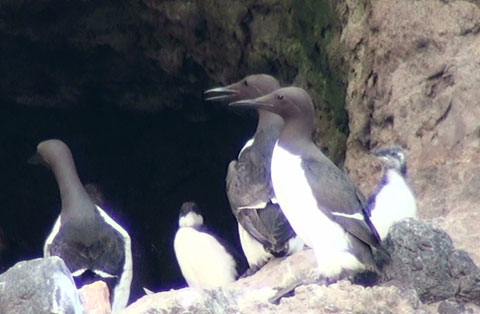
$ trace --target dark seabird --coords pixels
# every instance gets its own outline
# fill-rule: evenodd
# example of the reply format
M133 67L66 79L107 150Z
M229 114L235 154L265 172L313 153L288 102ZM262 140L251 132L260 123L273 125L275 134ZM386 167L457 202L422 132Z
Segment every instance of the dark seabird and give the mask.
M60 140L52 139L41 142L37 147L37 154L31 158L31 162L40 162L46 165L53 171L60 191L61 201L61 212L53 228L44 245L44 257L57 256L61 257L74 277L86 276L88 272L105 279L109 286L112 305L112 310L119 310L126 306L129 298L132 273L131 241L128 233L99 207L93 202L79 179L70 149Z
M229 164L226 180L226 186L227 194L232 211L238 222L238 227L242 248L250 266L249 274L253 273L266 263L272 256L281 257L303 249L303 243L295 234L276 201L271 183L270 168L272 151L283 124L281 117L266 110L258 109L258 122L256 131L252 138L248 140L240 152L237 159ZM207 90L205 94L215 94L206 100L239 100L259 97L280 88L278 81L270 75L259 74L249 76L231 85Z
M405 218L417 218L416 210L416 203L415 198L411 190L406 181L406 175L407 173L405 155L400 147L391 147L372 152L383 161L385 166L385 171L378 188L374 194L369 198L370 219L376 228L382 240L387 236L389 228L395 223Z
M203 225L203 217L199 208L195 202L186 202L182 204L179 219L179 227L174 239L174 249L176 257L182 273L188 285L195 288L208 289L223 286L236 280L238 276L241 264L237 259L235 252L218 238L209 232Z
M255 99L233 102L231 106L244 106L268 110L281 116L285 122L272 154L271 171L273 187L280 206L291 225L299 237L314 250L321 275L330 280L334 279L345 271L361 270L366 266L370 269L375 269L371 247L379 247L380 239L366 212L366 200L359 190L337 166L325 156L312 140L314 109L311 98L302 88L288 87L279 89L267 95Z

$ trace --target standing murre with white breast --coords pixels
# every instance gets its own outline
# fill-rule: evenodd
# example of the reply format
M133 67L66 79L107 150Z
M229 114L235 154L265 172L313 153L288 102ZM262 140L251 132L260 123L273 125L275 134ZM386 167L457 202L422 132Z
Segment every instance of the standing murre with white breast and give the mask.
M61 203L61 212L50 234L47 238L44 247L44 257L57 256L61 257L74 277L78 278L88 271L93 273L101 278L105 278L110 290L110 298L112 305L112 311L119 310L127 305L130 293L130 286L132 278L132 265L131 242L129 234L97 205L95 205L86 191L79 178L70 149L63 141L52 139L41 142L37 147L37 153L30 159L31 163L43 163L53 171L60 191Z
M385 169L383 176L377 189L369 199L369 207L370 219L376 228L382 240L385 239L391 226L402 219L409 218L417 218L416 200L411 190L406 181L407 170L405 154L400 147L395 146L374 151L373 154L383 161Z
M240 264L231 248L224 243L205 228L200 208L193 202L186 202L182 204L179 219L179 226L174 239L174 251L183 276L187 282L188 286L203 289L209 289L226 285L236 280L239 273Z
M232 211L238 222L238 227L242 248L250 267L246 275L252 274L267 262L270 258L288 255L303 249L303 241L297 237L284 215L276 201L271 182L270 168L272 151L283 124L282 118L275 114L258 108L258 121L256 131L252 138L248 140L240 152L237 159L232 161L229 165L226 180L226 186L227 194ZM208 90L204 93L211 96L206 100L236 100L254 98L262 96L280 88L280 84L274 77L264 74L257 74L248 76L233 84Z
M276 113L284 119L284 125L273 151L271 169L273 187L280 206L295 232L309 246L314 250L320 273L329 280L335 279L343 273L368 268L375 269L371 247L379 247L380 240L365 211L366 203L364 196L342 171L325 156L312 140L314 108L310 97L302 88L288 87L279 89L267 95L254 99L234 102L229 105L259 108Z

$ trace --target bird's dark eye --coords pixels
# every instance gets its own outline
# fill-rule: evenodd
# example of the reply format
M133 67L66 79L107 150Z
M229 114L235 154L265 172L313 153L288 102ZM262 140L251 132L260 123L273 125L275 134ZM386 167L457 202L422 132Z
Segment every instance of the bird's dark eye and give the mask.
M245 80L244 83L245 86L248 86L249 85L247 80Z
M277 95L277 99L279 100L283 100L284 96L282 95Z

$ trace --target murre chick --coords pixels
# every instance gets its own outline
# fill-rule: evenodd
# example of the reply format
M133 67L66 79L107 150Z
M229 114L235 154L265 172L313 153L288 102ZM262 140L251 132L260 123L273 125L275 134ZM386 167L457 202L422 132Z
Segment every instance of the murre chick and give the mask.
M183 276L190 287L208 289L223 286L236 280L238 276L240 264L231 248L224 243L217 237L208 231L203 224L203 217L200 209L196 203L192 202L184 202L181 207L179 219L179 226L174 239L174 251Z
M374 151L373 154L379 158L383 162L385 170L379 185L376 190L369 199L370 220L374 225L383 241L386 237L390 227L395 223L405 218L417 218L417 214L416 201L412 191L406 181L407 172L406 159L405 155L401 147L395 146Z
M302 88L287 87L276 90L267 95L254 99L237 101L230 104L232 106L258 108L276 113L283 118L284 124L273 150L271 166L272 183L276 197L284 214L299 237L314 250L320 274L330 280L334 280L343 273L362 269L366 266L375 269L371 247L379 247L380 239L366 212L366 200L359 190L339 168L322 153L312 140L314 111L312 100Z
M297 237L284 215L276 201L271 182L270 168L272 151L283 124L282 118L275 114L262 109L258 109L258 121L255 133L246 143L241 150L236 160L231 161L229 165L226 180L226 191L232 211L238 222L238 228L242 248L250 267L245 275L250 275L266 263L270 258L288 255L303 249L303 241ZM280 88L280 84L274 77L264 74L257 74L248 76L237 82L227 86L215 88L205 91L205 95L212 95L206 100L227 100L232 101L260 97Z
M43 163L53 171L59 188L61 200L61 212L44 244L44 257L57 256L62 258L73 276L81 281L80 277L88 272L105 279L109 287L112 310L118 310L124 308L128 302L132 277L132 265L131 242L128 233L99 207L93 202L79 179L71 152L65 143L57 139L52 139L41 142L37 147L37 153L30 159L31 163Z

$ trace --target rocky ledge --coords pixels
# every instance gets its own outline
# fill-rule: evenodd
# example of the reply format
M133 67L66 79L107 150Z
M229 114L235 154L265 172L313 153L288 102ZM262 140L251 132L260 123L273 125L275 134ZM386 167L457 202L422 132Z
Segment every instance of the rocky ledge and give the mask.
M382 271L375 284L368 286L357 285L358 278L346 278L328 286L318 283L313 252L309 249L286 258L272 260L254 275L237 281L225 287L209 290L200 290L189 288L166 291L144 296L120 312L124 314L159 313L314 313L473 313L480 312L480 270L466 252L455 249L448 234L431 223L409 219L394 224L383 246L391 257L386 260L377 253L378 262L383 262ZM0 276L0 313L91 313L102 314L110 312L107 286L99 282L76 291L70 274L61 259L53 257L20 262Z
M385 249L390 255L390 260L385 263L378 283L370 287L353 284L348 278L327 286L315 283L314 260L313 250L306 250L286 258L272 260L253 276L241 279L229 286L212 290L197 290L189 288L168 291L145 296L128 307L122 313L126 314L141 313L225 313L422 313L460 313L480 311L480 270L466 252L454 249L449 235L431 223L408 219L393 226L385 242ZM271 302L279 290L298 285L291 294L284 297L275 303Z

